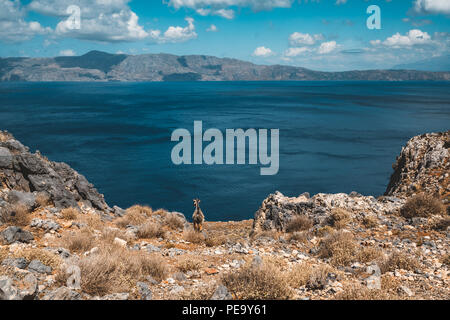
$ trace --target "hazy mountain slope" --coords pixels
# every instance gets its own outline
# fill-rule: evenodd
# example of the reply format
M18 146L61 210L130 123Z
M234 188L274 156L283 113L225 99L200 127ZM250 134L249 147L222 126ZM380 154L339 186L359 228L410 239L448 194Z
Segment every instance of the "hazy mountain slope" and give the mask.
M419 61L413 63L405 64L401 64L394 67L393 69L411 70L428 71L432 71L436 72L441 71L450 71L450 55L436 57Z
M450 72L430 72L407 70L381 70L334 72L320 72L298 67L277 65L268 66L258 65L240 60L200 55L178 56L167 54L154 54L136 55L112 54L96 51L92 51L82 56L76 57L37 58L12 58L0 59L0 81L289 81L301 81L305 80L314 81L332 80L336 81L345 80L378 81L402 81L415 80L446 81L450 80Z

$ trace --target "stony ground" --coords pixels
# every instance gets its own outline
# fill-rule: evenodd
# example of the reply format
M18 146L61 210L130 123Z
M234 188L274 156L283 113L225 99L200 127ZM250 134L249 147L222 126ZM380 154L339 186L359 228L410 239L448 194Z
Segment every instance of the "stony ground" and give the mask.
M202 233L195 233L183 214L136 205L125 210L117 207L110 209L92 186L77 173L49 162L41 156L29 157L28 150L14 143L11 135L0 135L0 183L0 299L203 299L441 299L450 300L449 272L450 254L450 222L448 212L448 170L445 166L431 184L441 194L423 195L419 192L420 180L407 183L399 180L388 186L392 191L379 198L357 194L320 194L310 197L307 193L293 199L276 192L263 201L253 220L234 222L206 222ZM439 147L441 152L434 157L412 157L418 161L432 158L433 164L422 169L436 171L436 163L449 163L445 135L436 138L445 142L434 144L432 151ZM402 163L395 168L401 174L413 167ZM52 185L64 186L65 192L52 189ZM13 183L19 183L23 188L10 188ZM398 193L399 187L407 190L408 194ZM430 176L421 171L425 180ZM408 171L404 176L414 176Z

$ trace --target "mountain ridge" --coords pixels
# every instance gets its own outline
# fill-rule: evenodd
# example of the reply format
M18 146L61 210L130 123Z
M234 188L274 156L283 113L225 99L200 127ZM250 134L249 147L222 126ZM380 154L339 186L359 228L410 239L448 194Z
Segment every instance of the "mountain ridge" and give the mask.
M221 58L204 55L187 55L179 56L165 53L136 55L114 54L98 51L91 51L81 56L45 58L0 58L0 81L23 81L27 82L42 81L110 81L127 82L190 81L450 81L450 72L436 72L409 70L358 70L338 72L330 72L316 71L304 68L285 65L259 65L246 61L230 58Z

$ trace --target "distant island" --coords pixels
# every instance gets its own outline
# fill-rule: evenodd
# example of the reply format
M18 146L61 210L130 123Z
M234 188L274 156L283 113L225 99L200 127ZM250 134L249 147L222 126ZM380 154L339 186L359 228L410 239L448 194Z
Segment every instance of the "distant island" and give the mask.
M97 51L91 51L81 56L46 58L0 58L0 81L23 81L27 82L64 81L105 81L126 82L193 81L450 81L450 72L436 72L412 70L367 70L361 71L327 72L315 71L299 67L280 65L258 65L241 60L201 55L178 56L169 54L149 54L137 55L113 54Z

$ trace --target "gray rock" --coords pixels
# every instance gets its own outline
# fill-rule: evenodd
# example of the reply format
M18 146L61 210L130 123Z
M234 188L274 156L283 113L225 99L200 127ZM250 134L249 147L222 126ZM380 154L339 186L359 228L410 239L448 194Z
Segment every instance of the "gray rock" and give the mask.
M44 274L49 274L52 272L52 268L43 264L41 261L37 260L32 260L28 266L28 270L31 271Z
M405 286L401 286L400 285L399 290L405 294L409 297L410 297L414 296L414 292L412 290Z
M22 300L32 300L36 299L38 292L38 282L36 277L32 274L27 274L24 279L23 282L23 289L21 289L19 294Z
M96 299L101 300L112 300L121 301L128 300L129 296L129 294L127 293L116 293L108 295L107 295Z
M262 259L259 255L255 255L252 261L252 266L255 267L260 267L263 263Z
M176 272L178 273L173 274L172 278L178 281L183 281L187 280L187 279L184 273L180 272Z
M34 219L33 219L30 225L31 227L43 229L43 230L47 231L47 232L52 230L55 231L59 230L61 227L59 224L54 221L49 219L45 220L37 218L36 218Z
M232 295L231 295L226 287L222 285L219 285L217 289L215 291L210 300L233 300Z
M18 291L16 287L13 284L13 283L12 279L6 276L0 276L0 300L20 300L20 296L18 295Z
M8 149L4 147L0 147L0 168L12 169L13 161L13 157L11 153Z
M142 298L142 300L152 300L152 293L148 285L149 284L147 284L143 282L138 282L137 285L139 292Z
M77 292L66 287L60 287L46 294L42 299L43 300L59 300L57 301L66 300L81 300L81 295Z
M81 288L81 270L79 266L75 265L69 265L65 268L65 272L68 277L66 284L69 289L78 290L82 289Z
M2 265L10 266L15 267L21 269L26 269L29 263L30 262L23 258L8 258L2 261Z
M123 209L117 206L114 206L113 208L113 212L115 216L122 217L126 215L126 210Z
M36 208L36 197L33 193L27 192L23 192L14 190L10 190L7 195L7 201L12 204L21 204L27 207L30 211Z
M5 241L9 244L16 242L22 242L27 243L31 242L34 238L32 234L32 233L29 232L24 230L19 227L13 226L11 226L6 229L0 233L0 234Z

